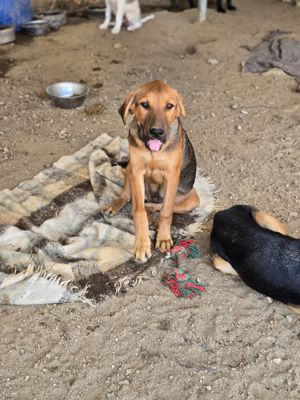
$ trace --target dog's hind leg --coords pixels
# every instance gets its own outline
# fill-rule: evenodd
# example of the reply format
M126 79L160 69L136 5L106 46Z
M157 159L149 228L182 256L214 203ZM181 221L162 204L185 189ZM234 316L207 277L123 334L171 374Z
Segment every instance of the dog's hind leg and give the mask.
M181 214L192 211L194 209L200 205L200 197L198 193L194 187L191 191L183 195L180 195L176 196L174 207L174 213Z
M133 31L138 29L142 27L142 23L143 22L139 21L135 23L130 25L127 27L127 31Z
M127 165L125 172L125 181L123 189L119 197L113 201L110 205L106 207L104 211L106 214L113 215L117 214L130 200L131 196L130 185L129 179L130 169L130 164Z
M224 259L219 256L215 254L212 258L213 264L215 268L224 273L232 275L238 275L237 273L229 262L225 261Z
M200 198L196 190L193 188L189 193L182 195L178 195L176 196L174 206L173 213L178 214L183 214L193 210L195 208L199 206L200 202ZM146 203L145 206L148 211L160 211L162 207L162 203Z
M252 210L252 215L255 220L261 227L266 228L275 232L282 233L280 234L287 235L287 229L285 225L275 218L262 211L256 210Z

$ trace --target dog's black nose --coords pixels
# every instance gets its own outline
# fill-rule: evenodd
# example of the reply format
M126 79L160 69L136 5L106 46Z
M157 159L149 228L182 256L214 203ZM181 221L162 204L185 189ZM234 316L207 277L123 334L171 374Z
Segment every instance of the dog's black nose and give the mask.
M159 138L164 134L164 130L161 128L151 128L150 131L151 136L155 138Z

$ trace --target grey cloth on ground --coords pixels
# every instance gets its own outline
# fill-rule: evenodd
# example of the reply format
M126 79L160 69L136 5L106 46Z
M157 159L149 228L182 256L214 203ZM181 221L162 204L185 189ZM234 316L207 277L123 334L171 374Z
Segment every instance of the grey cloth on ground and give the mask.
M300 77L300 42L294 39L284 37L284 38L275 37L271 33L263 42L251 50L251 55L245 62L243 68L243 72L254 72L259 73L264 72L271 68L279 68L288 74L296 77Z

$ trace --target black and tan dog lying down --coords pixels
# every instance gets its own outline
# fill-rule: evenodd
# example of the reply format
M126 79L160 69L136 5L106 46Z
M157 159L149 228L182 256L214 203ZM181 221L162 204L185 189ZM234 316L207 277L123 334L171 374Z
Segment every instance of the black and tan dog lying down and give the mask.
M225 273L237 275L249 286L257 291L286 304L296 312L300 314L300 240L287 235L286 227L276 219L265 213L247 205L236 205L228 209L216 213L214 217L213 226L211 234L211 247L214 267Z

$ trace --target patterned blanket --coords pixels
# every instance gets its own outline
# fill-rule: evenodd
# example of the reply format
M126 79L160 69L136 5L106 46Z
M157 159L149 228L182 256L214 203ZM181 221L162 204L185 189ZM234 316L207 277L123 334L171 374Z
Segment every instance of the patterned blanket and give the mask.
M126 139L114 138L106 134L103 134L72 155L63 157L29 181L25 181L12 190L6 189L0 191L0 304L38 304L101 300L105 295L116 292L140 279L145 270L159 261L162 255L154 253L150 261L142 265L136 264L133 259L134 239L134 230L130 203L117 216L107 216L100 211L119 195L124 181L124 171L122 166L128 158L128 145ZM195 187L201 195L201 207L185 216L174 216L173 236L178 238L193 234L213 210L213 184L198 170ZM153 228L151 234L154 239Z

